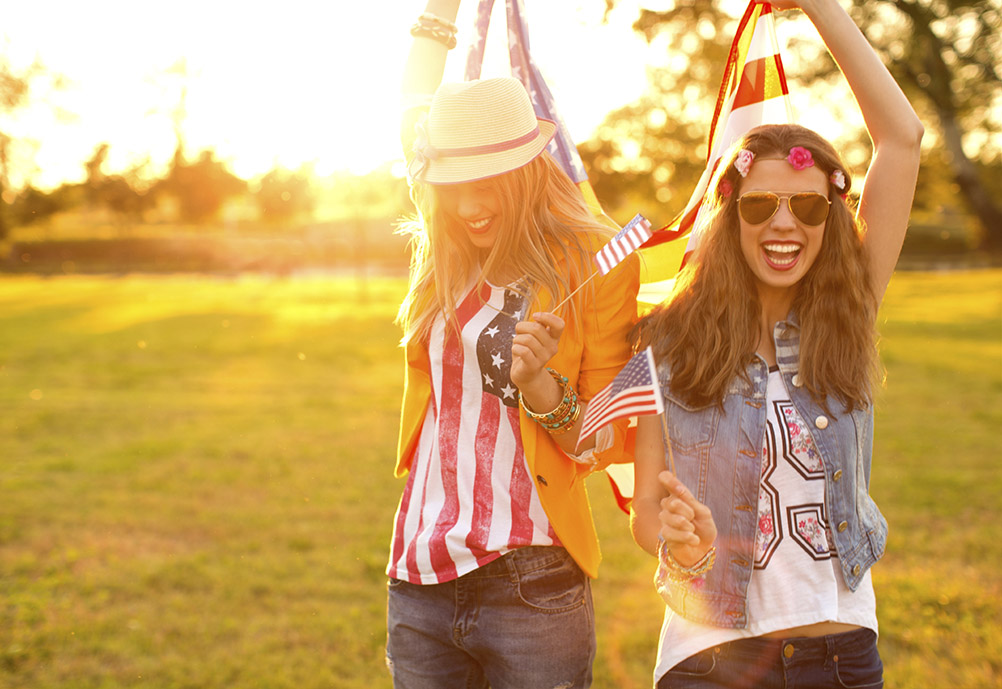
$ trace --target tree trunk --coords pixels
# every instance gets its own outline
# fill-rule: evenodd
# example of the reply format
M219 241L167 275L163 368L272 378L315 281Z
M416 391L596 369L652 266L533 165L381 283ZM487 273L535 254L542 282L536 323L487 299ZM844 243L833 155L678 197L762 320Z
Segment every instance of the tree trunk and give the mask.
M982 183L976 167L963 151L962 142L962 133L956 119L949 113L937 107L943 137L949 156L950 165L954 178L972 210L977 216L984 230L980 248L998 251L1002 250L1002 211L994 202Z

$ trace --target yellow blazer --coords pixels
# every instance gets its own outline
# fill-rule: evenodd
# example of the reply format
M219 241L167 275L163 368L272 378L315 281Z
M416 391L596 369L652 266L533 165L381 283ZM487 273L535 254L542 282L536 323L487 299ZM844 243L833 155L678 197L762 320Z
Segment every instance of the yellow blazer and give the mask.
M598 276L578 293L581 323L568 319L557 354L547 364L569 379L582 400L589 400L612 380L632 356L626 335L637 320L636 299L639 287L639 260L634 253L605 276ZM574 462L553 441L546 430L526 416L520 407L521 437L529 471L534 480L543 507L562 544L583 570L591 577L596 577L601 556L584 480L593 471L611 463L633 462L626 450L626 419L614 423L615 444L597 455L598 462L594 467ZM395 475L399 477L408 473L431 396L430 367L427 345L412 341L406 347L405 381ZM549 294L537 298L529 312L545 311L555 305ZM603 241L598 236L592 242L594 251L601 247Z

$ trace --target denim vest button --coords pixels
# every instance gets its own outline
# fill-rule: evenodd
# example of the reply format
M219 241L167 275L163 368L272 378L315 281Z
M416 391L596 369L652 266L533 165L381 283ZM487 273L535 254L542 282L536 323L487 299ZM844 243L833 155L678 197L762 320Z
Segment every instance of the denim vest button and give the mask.
M820 415L815 420L815 426L819 429L823 430L827 427L829 422L826 416Z
M796 387L802 387L803 383L801 378L799 374L795 374L792 378L792 384Z
M783 654L787 659L791 658L794 654L795 650L793 644L786 644L783 650Z
M842 476L842 470L837 470L833 475L833 481L836 482L840 481L840 480Z
M843 521L838 524L837 529L840 533L845 531L848 527L848 525L847 521Z
M861 566L857 564L853 567L852 572L852 573L855 577L859 575L861 570Z

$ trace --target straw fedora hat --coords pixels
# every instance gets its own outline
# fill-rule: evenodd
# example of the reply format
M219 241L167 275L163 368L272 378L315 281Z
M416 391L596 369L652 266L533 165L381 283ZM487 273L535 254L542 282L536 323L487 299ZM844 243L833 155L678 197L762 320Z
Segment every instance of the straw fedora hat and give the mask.
M410 167L413 179L432 184L451 184L469 182L499 175L524 166L541 153L555 133L556 123L536 116L527 92L520 82L513 78L492 78L440 85L434 96L422 132L420 125Z

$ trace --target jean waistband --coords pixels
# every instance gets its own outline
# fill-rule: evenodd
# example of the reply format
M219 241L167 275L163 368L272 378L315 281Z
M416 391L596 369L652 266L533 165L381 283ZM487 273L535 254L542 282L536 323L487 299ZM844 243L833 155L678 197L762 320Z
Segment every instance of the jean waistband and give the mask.
M816 637L767 638L759 637L738 640L725 644L723 648L729 654L759 658L775 658L778 654L787 666L805 663L828 662L840 653L849 654L855 651L864 649L872 645L876 635L870 628L860 628L851 631Z
M563 547L555 546L525 546L507 552L488 563L466 574L462 578L467 579L493 577L504 577L515 576L551 566L571 557Z

